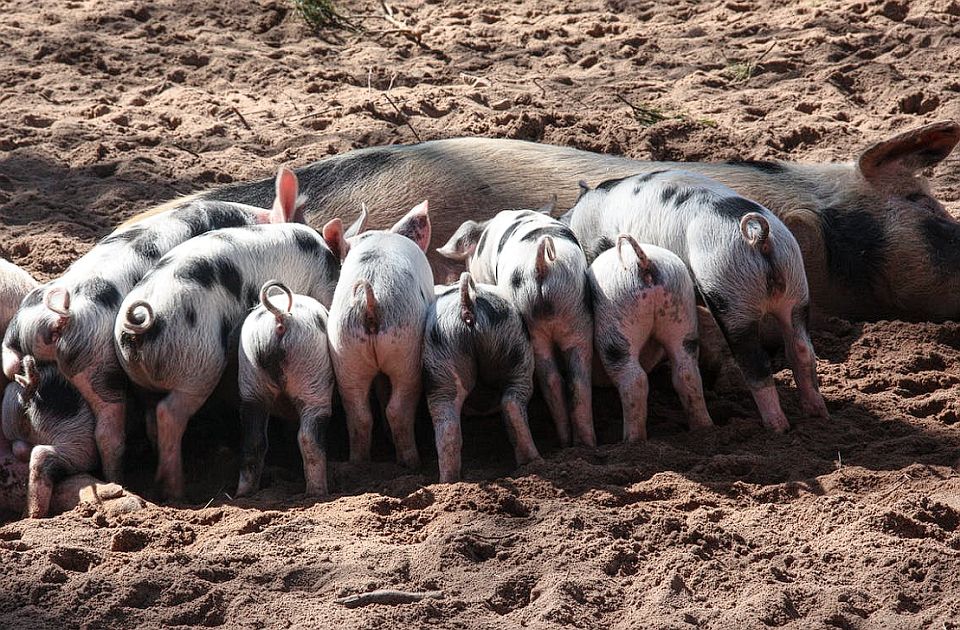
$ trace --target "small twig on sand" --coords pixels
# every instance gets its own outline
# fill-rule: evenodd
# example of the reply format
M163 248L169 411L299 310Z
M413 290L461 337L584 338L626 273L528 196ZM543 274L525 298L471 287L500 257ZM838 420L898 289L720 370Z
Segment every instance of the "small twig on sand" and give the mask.
M414 592L391 590L378 590L370 592L347 596L333 601L348 608L355 608L373 604L394 605L412 603L426 599L444 599L444 591L436 591Z
M403 113L389 95L385 91L384 96L391 105L404 121L404 122L410 129L419 142L422 142L422 139L416 130L412 125L409 120L409 118L405 115Z
M395 27L397 33L401 34L417 44L423 47L422 37L423 33L421 29L414 29L404 22L395 16L393 8L383 0L381 0L381 6L384 12L382 18Z
M171 145L180 150L188 153L198 158L203 158L199 153L177 143L174 143Z
M253 131L251 127L245 118L239 110L235 107L231 106L231 110L236 115L247 130L252 132Z

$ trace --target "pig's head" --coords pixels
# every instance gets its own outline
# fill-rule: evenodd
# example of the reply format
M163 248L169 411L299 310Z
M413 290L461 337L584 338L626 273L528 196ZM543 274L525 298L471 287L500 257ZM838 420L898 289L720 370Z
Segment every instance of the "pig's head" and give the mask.
M33 290L26 295L10 323L4 336L2 354L4 375L12 381L21 370L23 356L29 354L41 361L52 361L56 359L56 347L71 319L69 290L49 282Z
M276 192L273 207L265 218L268 223L285 223L292 222L305 223L303 209L306 199L298 195L298 181L294 171L281 166L277 174L275 184Z
M960 141L960 123L942 121L907 131L866 148L854 162L838 165L786 164L784 172L771 175L762 183L744 180L733 187L775 211L795 235L802 250L816 310L846 317L874 319L878 318L939 319L960 317L960 223L934 198L924 172L943 161Z
M476 251L480 239L489 221L478 222L471 220L467 220L459 227L445 244L435 251L447 259L467 263Z

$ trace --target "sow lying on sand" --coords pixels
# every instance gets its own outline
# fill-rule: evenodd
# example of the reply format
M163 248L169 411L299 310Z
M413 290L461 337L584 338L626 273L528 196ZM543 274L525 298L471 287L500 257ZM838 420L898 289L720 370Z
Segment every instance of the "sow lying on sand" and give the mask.
M819 391L814 351L807 330L809 297L801 253L794 237L782 222L768 210L740 196L731 189L704 176L682 171L654 171L647 174L603 182L594 190L585 189L578 203L563 217L588 252L588 260L612 246L617 235L625 233L642 242L657 245L678 255L687 265L702 296L720 326L758 406L765 426L781 432L790 426L779 404L769 357L761 344L760 319L768 313L779 323L788 359L798 386L805 413L825 417L829 415Z
M681 168L710 176L773 211L794 232L802 250L814 306L820 314L866 319L940 320L960 317L960 258L949 255L960 236L960 225L931 195L929 184L919 173L946 158L960 139L960 124L945 121L914 129L873 145L849 163L801 164L783 162L683 163L646 162L547 145L506 139L464 138L433 141L415 145L368 148L330 157L295 170L308 198L304 207L308 222L316 227L343 213L351 214L363 203L376 210L369 219L373 228L387 228L421 199L429 197L434 207L444 209L434 217L434 232L439 242L445 242L464 221L489 219L502 210L538 207L556 193L560 210L573 206L578 192L572 183L582 179L592 183L667 168ZM270 205L274 182L266 180L240 183L200 193L200 198ZM458 276L462 267L431 253L436 278L443 284Z

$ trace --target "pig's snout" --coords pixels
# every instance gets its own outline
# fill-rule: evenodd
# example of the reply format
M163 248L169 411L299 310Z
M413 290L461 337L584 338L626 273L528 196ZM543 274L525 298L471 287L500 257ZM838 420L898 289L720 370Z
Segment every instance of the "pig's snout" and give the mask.
M9 381L13 381L21 369L22 358L19 353L4 344L2 351L2 361L4 374Z
M123 325L125 332L134 335L142 334L149 330L153 325L155 321L154 311L150 304L142 300L137 300L130 304L124 315Z

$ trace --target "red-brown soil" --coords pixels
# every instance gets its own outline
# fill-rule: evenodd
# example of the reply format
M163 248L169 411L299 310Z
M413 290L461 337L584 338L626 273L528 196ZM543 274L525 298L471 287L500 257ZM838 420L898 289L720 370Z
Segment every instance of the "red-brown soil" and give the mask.
M743 383L729 370L706 394L717 430L689 435L666 378L656 378L649 443L621 447L618 400L607 391L596 402L601 448L557 450L540 402L534 404L534 433L546 461L514 471L505 432L495 419L471 419L465 428L465 483L438 485L427 420L418 427L426 464L414 474L392 465L386 436L380 433L377 465L344 465L343 426L332 431L332 499L303 501L298 457L289 428L275 431L265 489L252 500L230 500L236 477L236 429L228 415L209 413L189 429L186 443L192 504L120 513L84 508L38 522L9 517L0 532L0 627L12 628L206 626L249 627L446 627L725 628L960 628L960 325L831 321L814 338L831 421L803 419L788 371L777 373L792 431L778 436L762 429ZM923 122L960 116L960 5L956 0L654 1L404 2L395 9L421 38L395 33L310 32L284 2L70 0L56 2L0 2L0 253L45 279L55 275L122 219L181 193L270 174L281 163L299 164L358 147L460 135L524 138L649 159L718 160L733 158L848 159L866 144ZM334 598L377 588L443 591L446 598L396 606L341 607ZM960 171L956 155L940 166L934 180L938 196L954 214L960 213ZM131 447L131 488L150 498L152 457L135 430ZM376 3L351 5L369 31L393 30ZM667 119L645 127L620 98L658 108Z

